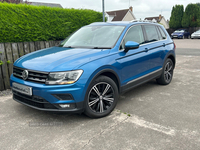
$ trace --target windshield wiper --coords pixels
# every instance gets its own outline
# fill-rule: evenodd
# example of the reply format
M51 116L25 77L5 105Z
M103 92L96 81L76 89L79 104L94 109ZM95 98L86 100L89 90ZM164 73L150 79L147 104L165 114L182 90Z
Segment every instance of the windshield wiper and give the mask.
M72 48L72 46L65 46L65 48Z
M93 47L93 49L111 49L111 47Z

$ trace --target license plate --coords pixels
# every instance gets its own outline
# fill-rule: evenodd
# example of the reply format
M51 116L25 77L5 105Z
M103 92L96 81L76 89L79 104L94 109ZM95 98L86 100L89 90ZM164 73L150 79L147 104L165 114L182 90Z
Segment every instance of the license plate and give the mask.
M173 36L176 37L178 36Z
M32 87L30 87L23 85L13 82L12 85L12 89L13 91L17 91L17 92L31 96L32 94Z

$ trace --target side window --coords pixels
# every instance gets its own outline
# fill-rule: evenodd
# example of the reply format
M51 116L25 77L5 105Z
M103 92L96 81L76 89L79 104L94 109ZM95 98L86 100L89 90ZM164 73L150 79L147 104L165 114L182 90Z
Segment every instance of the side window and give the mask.
M162 40L162 36L159 30L158 25L156 28L159 38L159 40Z
M137 25L139 26L134 26L130 28L125 36L124 41L123 40L121 47L120 45L120 49L124 49L124 44L125 46L126 42L131 41L138 42L136 43L143 44L144 42L144 38L142 29L141 25Z
M164 31L163 32L163 28L162 30L160 26L159 29L162 37L162 39L166 39L166 35Z
M159 39L158 32L157 34L156 26L152 25L144 25L145 30L147 35L147 42L149 42L158 41Z

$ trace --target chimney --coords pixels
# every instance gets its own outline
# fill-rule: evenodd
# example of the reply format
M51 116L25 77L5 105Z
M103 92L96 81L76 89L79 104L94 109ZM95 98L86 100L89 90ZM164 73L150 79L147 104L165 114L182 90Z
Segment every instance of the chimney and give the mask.
M161 13L159 16L159 20L163 19L162 18Z
M129 9L132 13L133 11L133 7L131 6L130 5Z

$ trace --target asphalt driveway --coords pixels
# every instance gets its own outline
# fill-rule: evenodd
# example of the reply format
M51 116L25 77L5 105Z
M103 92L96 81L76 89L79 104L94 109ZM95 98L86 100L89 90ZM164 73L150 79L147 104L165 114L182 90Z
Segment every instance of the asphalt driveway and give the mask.
M22 105L12 100L10 95L0 97L0 150L27 149L32 150L39 149L84 150L98 150L107 149L112 150L121 149L158 150L171 149L176 150L181 149L197 150L200 146L200 98L200 47L200 40L185 40L174 40L177 47L177 62L172 83L167 86L162 86L153 81L138 87L120 96L120 99L116 108L112 114L107 117L99 119L91 119L83 115L78 115L60 114L38 111ZM187 47L187 42L191 47ZM196 44L191 44L192 41Z

